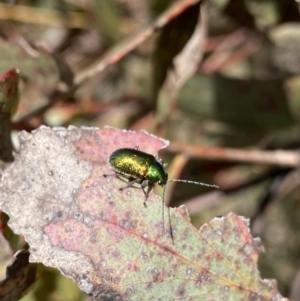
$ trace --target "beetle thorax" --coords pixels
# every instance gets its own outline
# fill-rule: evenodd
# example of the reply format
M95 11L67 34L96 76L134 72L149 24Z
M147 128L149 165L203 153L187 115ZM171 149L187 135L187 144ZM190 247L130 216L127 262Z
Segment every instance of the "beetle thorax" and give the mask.
M146 177L149 181L153 183L157 183L160 185L164 185L166 184L168 179L168 175L165 171L162 165L157 161L154 161L150 166L147 173Z

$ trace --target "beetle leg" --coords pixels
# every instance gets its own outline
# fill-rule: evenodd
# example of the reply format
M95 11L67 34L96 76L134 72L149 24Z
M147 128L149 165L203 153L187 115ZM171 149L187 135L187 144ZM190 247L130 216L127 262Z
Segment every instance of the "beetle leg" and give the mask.
M113 173L115 174L103 174L103 177L115 177L123 181L129 180L127 181L132 182L136 179L136 178L129 176L121 174L117 172ZM137 179L137 182L140 180L138 179ZM126 182L129 184L131 183ZM125 189L127 187L126 185Z
M127 180L131 181L129 182L134 181L131 179L135 179L134 178L124 175L120 174L116 172L113 174L103 174L104 179L105 178L110 177L114 177L118 178L123 181Z
M124 187L119 188L120 191L121 189L121 191L127 188L132 186L134 184L139 182L141 180L138 178L136 178L130 182Z
M114 174L103 174L103 177L107 178L106 177L116 176L115 172Z
M145 196L145 200L144 200L143 204L145 208L147 207L146 202L148 197L149 191L150 193L149 186L149 182L148 180L144 180L141 184L141 187ZM146 192L145 190L145 186L146 187L148 188Z
M147 207L146 203L148 196L154 185L152 185L154 184L148 181L150 180L144 180L141 184L142 189L144 193L145 197L144 204L143 202L144 207ZM147 188L147 190L144 189Z

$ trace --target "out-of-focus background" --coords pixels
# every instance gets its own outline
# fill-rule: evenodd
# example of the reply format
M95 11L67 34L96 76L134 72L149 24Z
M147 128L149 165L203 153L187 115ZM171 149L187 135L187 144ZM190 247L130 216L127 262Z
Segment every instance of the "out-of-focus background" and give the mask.
M18 150L17 133L22 130L31 131L42 125L53 126L110 126L138 131L144 130L170 140L170 147L160 154L168 164L169 177L218 184L222 190L210 190L204 187L179 183L168 185L166 201L170 206L186 205L197 228L214 217L232 212L250 218L253 235L261 237L266 253L260 256L259 267L262 278L276 278L281 293L295 301L300 299L300 176L299 171L300 119L300 22L299 2L292 0L270 0L266 1L248 0L173 1L169 0L56 0L0 1L0 74L14 68L20 69L20 102L12 123L14 147ZM21 300L87 300L74 283L53 269L46 269L34 289ZM0 261L0 273L4 276L8 258L4 256Z

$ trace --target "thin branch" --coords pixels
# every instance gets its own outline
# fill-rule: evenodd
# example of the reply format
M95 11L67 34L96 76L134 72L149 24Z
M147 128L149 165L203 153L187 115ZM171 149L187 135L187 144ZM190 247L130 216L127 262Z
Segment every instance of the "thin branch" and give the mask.
M251 149L246 150L229 148L214 147L200 146L186 145L181 143L173 142L166 150L170 152L179 153L183 153L192 157L213 160L236 162L275 165L286 167L298 167L300 164L300 153L297 151L287 151L281 150L267 151Z
M90 66L83 70L76 76L75 81L75 85L80 85L86 80L93 77L97 74L104 71L108 67L113 64L119 61L130 52L143 42L153 35L156 31L160 29L180 14L189 7L197 3L202 0L184 0L180 1L177 1L151 24L150 26L134 37L131 37L121 42L104 54L100 59L95 62Z

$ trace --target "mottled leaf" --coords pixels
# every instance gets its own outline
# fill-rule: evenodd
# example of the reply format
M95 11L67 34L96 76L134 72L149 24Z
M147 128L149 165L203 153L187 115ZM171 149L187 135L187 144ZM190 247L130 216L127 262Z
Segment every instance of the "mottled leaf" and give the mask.
M283 300L276 287L275 281L260 279L256 264L261 247L258 239L253 239L250 234L247 220L230 213L227 217L216 218L198 230L191 225L185 207L170 210L174 242L170 236L167 214L165 209L165 228L162 222L162 199L151 192L145 209L143 205L144 195L140 188L129 188L119 191L126 184L118 178L112 177L104 178L103 174L113 174L107 163L107 159L113 151L122 147L138 147L143 151L156 155L159 149L166 146L167 142L143 132L139 133L106 128L100 130L93 128L51 128L42 127L30 134L24 132L20 133L21 152L16 156L14 164L5 171L0 189L0 207L11 216L10 225L17 233L24 235L30 246L31 261L38 262L57 268L64 274L76 281L81 289L92 295L94 300Z

